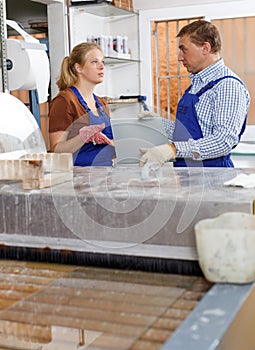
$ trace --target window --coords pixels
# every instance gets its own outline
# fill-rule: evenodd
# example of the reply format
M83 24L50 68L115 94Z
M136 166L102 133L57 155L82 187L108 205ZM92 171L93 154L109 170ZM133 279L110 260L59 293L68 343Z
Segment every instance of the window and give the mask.
M175 117L177 105L180 98L190 83L189 75L185 67L178 62L178 41L176 37L177 34L182 27L191 22L197 19L191 19L163 21L155 21L151 23L152 41L152 58L153 80L153 86L154 104L156 111L166 118L170 119Z

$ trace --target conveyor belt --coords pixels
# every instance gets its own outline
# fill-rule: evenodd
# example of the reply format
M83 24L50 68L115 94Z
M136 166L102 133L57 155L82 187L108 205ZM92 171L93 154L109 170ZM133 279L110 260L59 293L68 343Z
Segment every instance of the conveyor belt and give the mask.
M211 288L211 284L201 277L158 274L136 271L131 271L63 265L31 263L16 261L7 261L0 260L0 349L45 350L72 350L76 349L119 350L158 350L190 314L205 294Z

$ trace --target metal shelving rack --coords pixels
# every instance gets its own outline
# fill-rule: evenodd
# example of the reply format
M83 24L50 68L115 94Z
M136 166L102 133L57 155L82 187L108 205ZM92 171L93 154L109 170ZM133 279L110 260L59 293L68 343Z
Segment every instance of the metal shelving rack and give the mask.
M0 0L0 55L1 63L0 61L1 67L2 87L2 92L5 92L7 89L7 75L6 56L6 40L7 36L6 21L6 7L5 0Z
M87 1L73 0L71 2L72 7L73 6L86 6L86 11L89 13L99 16L106 17L130 15L132 16L134 13L134 11L132 11L118 7L117 7L113 5L107 1L102 1L98 3L90 1L86 2Z
M129 55L115 54L107 53L105 57L106 73L107 80L97 87L97 93L101 96L106 96L110 98L115 99L122 95L140 95L140 64L139 41L139 13L117 7L106 1L100 0L98 2L72 0L69 9L70 46L72 47L78 43L87 40L87 36L91 36L98 37L102 34L112 36L113 38L118 36L128 37L128 41ZM126 113L132 113L130 110Z

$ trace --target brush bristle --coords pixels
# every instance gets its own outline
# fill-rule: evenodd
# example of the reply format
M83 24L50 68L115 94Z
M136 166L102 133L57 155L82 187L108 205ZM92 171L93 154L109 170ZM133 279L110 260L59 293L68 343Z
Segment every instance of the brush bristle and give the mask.
M55 263L71 265L76 265L102 267L129 270L137 270L150 272L169 273L186 275L201 276L203 275L199 265L197 261L180 260L151 257L132 256L85 252L81 252L65 250L59 250L47 248L38 248L6 246L0 246L0 259L6 259L38 262L51 263Z

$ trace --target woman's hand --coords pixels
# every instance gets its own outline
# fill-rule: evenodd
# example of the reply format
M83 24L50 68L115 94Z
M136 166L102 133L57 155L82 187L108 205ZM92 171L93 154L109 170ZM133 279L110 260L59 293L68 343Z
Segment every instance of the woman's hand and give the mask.
M86 126L82 127L79 131L80 138L81 138L84 143L92 142L95 144L108 144L113 146L114 145L113 140L111 140L105 135L101 132L105 127L105 124L103 123L104 124Z

